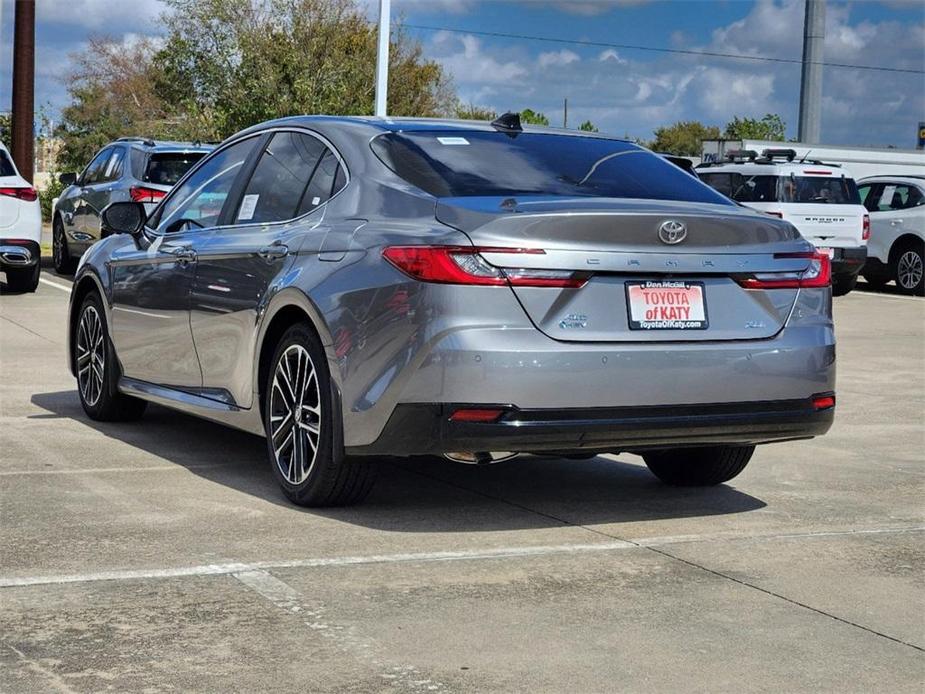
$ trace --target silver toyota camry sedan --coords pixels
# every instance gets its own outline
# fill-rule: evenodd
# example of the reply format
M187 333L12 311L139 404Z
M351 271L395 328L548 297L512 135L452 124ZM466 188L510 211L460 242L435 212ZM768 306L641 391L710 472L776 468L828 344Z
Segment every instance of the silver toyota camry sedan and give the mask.
M460 462L490 463L524 452L581 458L604 452L640 454L656 477L671 485L714 485L741 473L758 445L825 434L834 417L835 344L831 310L830 263L787 222L738 206L666 160L630 142L591 134L523 126L515 113L490 123L356 117L295 117L264 123L237 134L199 162L148 216L140 203L115 202L103 212L104 237L83 256L71 293L68 358L86 414L96 420L134 420L151 401L266 437L272 472L289 500L309 506L355 503L367 494L383 456L441 455Z

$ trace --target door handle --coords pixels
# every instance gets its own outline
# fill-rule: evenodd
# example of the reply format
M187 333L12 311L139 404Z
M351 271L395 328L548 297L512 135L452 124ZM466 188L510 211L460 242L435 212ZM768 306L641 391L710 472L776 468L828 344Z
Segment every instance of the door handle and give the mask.
M281 244L274 244L261 248L257 253L258 256L270 262L286 257L289 252L288 246Z
M892 226L896 226L904 224L902 219L895 219L890 222Z
M197 255L195 251L188 247L178 247L170 250L169 252L182 266L196 261Z

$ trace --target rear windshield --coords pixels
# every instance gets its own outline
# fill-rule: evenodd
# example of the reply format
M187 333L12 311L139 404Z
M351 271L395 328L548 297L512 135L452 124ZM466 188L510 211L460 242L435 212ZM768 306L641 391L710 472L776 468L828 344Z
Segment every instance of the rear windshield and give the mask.
M156 184L172 186L176 184L183 175L190 169L192 165L200 160L206 153L196 152L184 153L179 152L175 153L152 153L144 165L144 169L140 176L136 172L136 177L145 182Z
M543 195L658 199L728 204L728 200L664 159L629 142L599 138L523 132L514 136L499 132L429 131L385 134L374 139L370 145L377 156L401 178L436 197Z
M701 172L700 177L702 181L733 200L743 203L775 202L825 204L861 204L855 180L844 177L826 177L751 175L735 172Z
M15 176L16 172L11 161L3 150L0 150L0 176Z

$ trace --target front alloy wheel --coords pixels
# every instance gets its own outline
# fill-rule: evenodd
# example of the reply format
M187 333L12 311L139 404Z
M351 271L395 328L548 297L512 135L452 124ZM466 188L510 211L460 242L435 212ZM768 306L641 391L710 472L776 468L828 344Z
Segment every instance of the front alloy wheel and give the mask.
M88 416L97 421L126 421L140 418L146 409L146 402L124 394L118 390L120 369L108 332L105 313L99 295L91 292L85 298L80 309L72 340L72 358L77 376L78 392L81 403Z
M264 423L273 472L285 495L294 503L304 506L329 506L350 504L362 500L371 489L377 469L376 465L366 460L346 457L340 437L336 436L334 398L324 349L312 326L306 323L298 323L288 329L276 347L264 385Z
M106 358L102 323L96 306L91 304L86 306L80 318L77 330L76 349L76 361L78 384L83 402L88 406L92 407L96 405L103 393L104 385L104 373Z

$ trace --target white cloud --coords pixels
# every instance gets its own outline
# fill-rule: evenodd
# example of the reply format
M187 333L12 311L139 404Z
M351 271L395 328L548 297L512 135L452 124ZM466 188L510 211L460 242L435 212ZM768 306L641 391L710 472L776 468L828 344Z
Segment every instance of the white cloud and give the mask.
M544 52L539 54L538 61L539 67L543 68L554 65L565 65L580 60L579 55L567 49L553 52Z
M612 49L607 49L598 54L598 60L602 62L609 61L614 61L618 64L627 64L628 61L622 58L616 50Z
M161 0L38 0L36 7L36 22L45 23L65 24L104 33L118 33L142 29L154 30L158 19L165 8Z
M482 46L480 39L470 34L457 34L444 31L435 33L432 45L438 50L434 58L444 66L455 79L458 84L492 84L503 83L525 76L528 72L519 62L499 60L493 57Z

